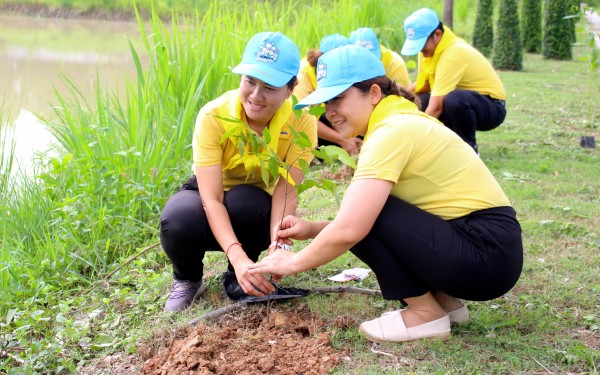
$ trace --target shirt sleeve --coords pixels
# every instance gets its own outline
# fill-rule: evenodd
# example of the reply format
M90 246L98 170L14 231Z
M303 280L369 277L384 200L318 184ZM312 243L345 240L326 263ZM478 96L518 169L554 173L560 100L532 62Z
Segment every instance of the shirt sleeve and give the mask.
M392 57L388 64L385 67L386 72L386 76L397 83L402 87L406 88L411 84L407 68L405 63L403 59L396 53L392 51L388 52L392 54Z
M196 120L192 143L193 157L193 166L211 166L220 164L222 162L223 150L221 146L220 138L224 133L224 129L215 116L215 109L205 107L200 110Z
M298 77L298 83L294 89L293 93L296 97L299 102L306 97L314 91L311 81L306 69L312 68L307 62L306 65L302 66L299 72Z
M394 183L398 182L400 175L404 169L413 151L413 145L410 134L406 134L406 127L400 124L390 124L379 126L363 144L359 157L357 169L353 178L355 180L371 178L390 181Z
M468 61L449 50L443 52L438 61L435 73L435 80L432 89L431 96L445 96L456 89L463 77L467 69Z

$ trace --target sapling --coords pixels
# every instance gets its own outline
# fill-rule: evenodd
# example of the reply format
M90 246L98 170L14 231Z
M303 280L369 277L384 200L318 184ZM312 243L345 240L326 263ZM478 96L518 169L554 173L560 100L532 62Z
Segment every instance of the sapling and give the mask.
M309 163L300 157L310 153L322 160L335 171L337 161L353 169L357 168L355 159L342 148L337 146L323 146L313 149L311 141L306 133L298 131L292 127L288 127L292 137L292 141L286 152L286 156L292 144L298 146L304 151L295 160L287 161L279 156L276 151L268 146L273 136L268 127L265 127L260 135L253 130L247 123L237 118L213 115L217 118L234 124L222 136L220 141L225 142L230 140L236 144L240 157L251 155L257 158L260 168L261 179L267 187L279 178L283 178L289 183L285 185L284 198L284 205L279 219L280 225L284 218L287 205L288 193L288 184L296 188L296 199L303 192L312 187L323 189L331 193L338 202L337 184L329 179L309 177ZM290 176L290 169L297 161L304 175L303 181L299 184ZM316 106L309 109L309 114L314 115L318 118L324 111L323 106ZM271 300L269 295L267 301L267 324L269 320L270 304ZM296 116L301 118L303 110L293 110ZM294 95L292 100L294 106L298 101ZM253 168L247 168L249 174L254 173Z

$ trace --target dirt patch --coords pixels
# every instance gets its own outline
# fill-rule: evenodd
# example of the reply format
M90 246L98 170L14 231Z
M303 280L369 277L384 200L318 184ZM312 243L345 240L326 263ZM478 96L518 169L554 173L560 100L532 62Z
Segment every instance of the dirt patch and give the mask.
M354 170L346 165L342 165L334 174L331 170L324 170L322 173L322 177L326 179L336 180L349 182L354 174Z
M306 307L272 307L267 321L266 306L257 306L235 314L231 314L221 317L217 322L203 323L183 330L170 340L158 342L154 339L140 347L140 355L144 363L139 373L156 375L181 373L190 374L258 374L268 373L277 374L328 374L333 367L340 362L344 354L335 351L330 344L330 333L324 328L324 322L315 317ZM344 328L354 324L353 319L349 318L344 321L336 321L334 325L338 328ZM156 349L162 344L162 349Z

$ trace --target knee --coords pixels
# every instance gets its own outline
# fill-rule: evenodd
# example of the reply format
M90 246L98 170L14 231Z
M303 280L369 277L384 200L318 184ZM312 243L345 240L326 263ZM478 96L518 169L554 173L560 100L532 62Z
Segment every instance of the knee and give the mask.
M450 112L458 110L463 110L470 107L469 101L467 99L460 91L453 91L444 97L444 111L450 111Z

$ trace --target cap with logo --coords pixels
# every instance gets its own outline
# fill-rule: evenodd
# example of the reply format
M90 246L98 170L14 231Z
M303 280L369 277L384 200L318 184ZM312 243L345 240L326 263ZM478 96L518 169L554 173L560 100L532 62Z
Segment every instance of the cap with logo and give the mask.
M428 38L431 34L438 26L440 22L439 18L436 12L428 8L423 8L416 11L405 19L404 26L406 35L406 39L401 51L401 54L409 56L418 54L422 50L426 43Z
M292 40L279 32L262 32L253 36L247 44L242 59L241 63L232 69L232 73L247 75L263 81L272 86L281 87L287 84L293 77L298 75L300 63L300 54L298 48Z
M319 50L323 53L329 52L331 50L341 46L351 44L350 40L346 36L339 34L332 34L324 36L321 40L319 46Z
M293 107L299 109L311 105L323 103L335 97L350 87L355 83L386 75L383 63L365 48L355 45L348 45L339 47L324 54L319 59L317 65L317 89Z
M379 42L377 37L374 31L371 28L365 27L354 30L350 35L350 43L358 45L367 49L375 55L377 59L381 59L381 52Z

